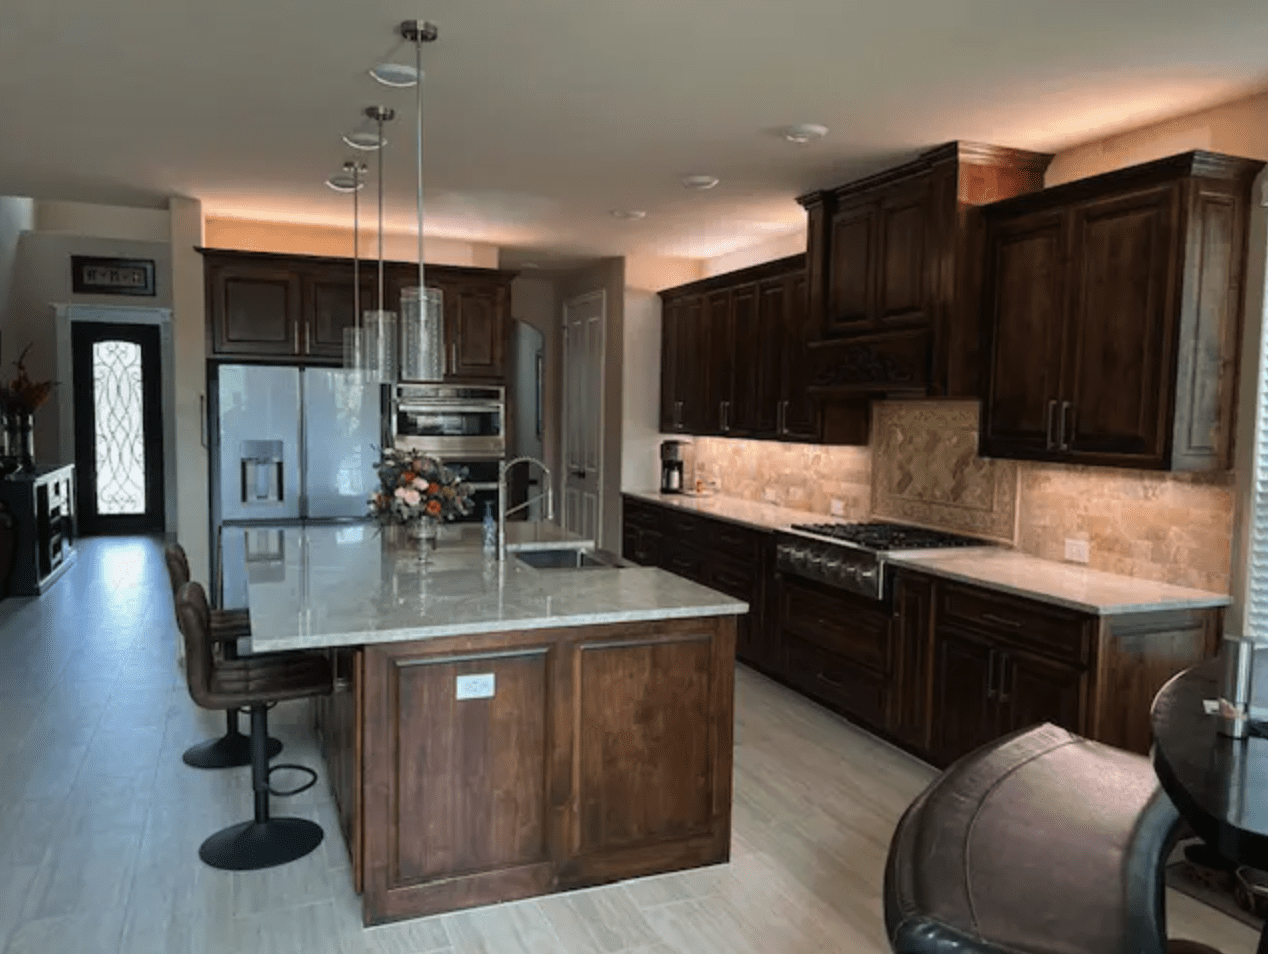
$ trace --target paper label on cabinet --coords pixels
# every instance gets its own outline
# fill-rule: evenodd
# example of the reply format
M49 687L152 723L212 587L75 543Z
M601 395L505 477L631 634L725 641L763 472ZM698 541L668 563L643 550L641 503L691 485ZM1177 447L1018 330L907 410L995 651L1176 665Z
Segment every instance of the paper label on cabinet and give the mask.
M483 674L464 675L456 677L456 700L487 698L493 697L495 693L495 673L485 673Z

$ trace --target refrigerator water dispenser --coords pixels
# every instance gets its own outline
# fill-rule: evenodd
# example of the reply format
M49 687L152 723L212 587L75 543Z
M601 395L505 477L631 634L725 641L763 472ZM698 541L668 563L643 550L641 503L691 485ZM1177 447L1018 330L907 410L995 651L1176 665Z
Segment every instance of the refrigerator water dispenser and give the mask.
M241 441L241 501L245 504L281 504L284 498L283 457L283 441Z

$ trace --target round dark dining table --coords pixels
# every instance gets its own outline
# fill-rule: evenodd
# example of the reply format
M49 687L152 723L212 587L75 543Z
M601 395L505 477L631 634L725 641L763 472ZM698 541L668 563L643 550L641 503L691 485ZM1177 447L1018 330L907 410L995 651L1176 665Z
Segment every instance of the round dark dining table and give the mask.
M1217 732L1219 719L1205 710L1204 701L1218 698L1221 669L1220 659L1211 659L1175 676L1157 693L1150 712L1154 741L1151 758L1159 781L1183 818L1206 844L1228 861L1268 871L1268 739L1253 735L1234 740ZM1258 954L1268 954L1268 927L1259 939Z

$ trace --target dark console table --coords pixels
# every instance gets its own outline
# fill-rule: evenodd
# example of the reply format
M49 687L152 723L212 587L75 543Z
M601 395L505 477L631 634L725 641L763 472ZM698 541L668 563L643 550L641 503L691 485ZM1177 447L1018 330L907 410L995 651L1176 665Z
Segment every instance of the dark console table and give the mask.
M40 468L32 472L11 475L0 481L0 499L8 508L15 522L13 564L6 595L40 595L59 578L74 560L76 532L75 497L75 469L73 463L53 468Z

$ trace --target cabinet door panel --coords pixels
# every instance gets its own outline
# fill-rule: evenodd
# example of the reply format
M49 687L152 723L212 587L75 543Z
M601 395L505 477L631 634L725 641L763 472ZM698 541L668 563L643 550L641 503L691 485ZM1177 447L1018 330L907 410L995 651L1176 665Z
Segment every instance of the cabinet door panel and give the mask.
M1179 187L1173 183L1162 188L1086 204L1072 210L1072 247L1078 251L1070 266L1072 290L1068 371L1063 392L1073 404L1065 425L1065 443L1074 454L1128 454L1154 463L1164 460L1173 352L1177 277L1172 273L1179 214Z
M790 577L783 580L780 613L781 624L784 630L837 656L886 675L892 671L890 624L890 615L859 605L861 601L830 590L817 584Z
M679 430L678 407L679 395L677 378L678 370L679 325L682 320L683 302L676 299L665 303L662 310L659 427L662 434Z
M1060 370L1064 304L1064 217L1060 212L1044 213L1013 220L993 231L989 239L990 299L986 302L990 339L990 387L983 410L982 448L983 456L1054 452L1055 420L1060 404Z
M852 332L873 319L875 309L875 262L879 206L874 200L844 207L833 215L831 225L831 260L829 268L829 288L826 333Z
M895 584L895 600L897 615L895 626L897 660L896 675L898 702L891 730L899 739L921 750L929 748L929 708L932 642L933 583L925 578L900 573Z
M364 269L360 270L360 294L359 302L353 292L353 270L332 268L306 280L304 292L307 331L305 336L306 354L341 359L343 354L343 330L356 324L356 305L364 311L370 308L375 292L374 277Z
M808 277L806 273L800 273L786 280L788 307L783 338L781 396L783 402L781 439L809 443L818 441L821 435L819 411L808 390L811 377L808 343L816 337L815 319L810 309L808 298Z
M924 181L917 184L894 189L881 205L879 221L877 316L880 320L915 320L925 317L928 302L926 254L927 246L926 234L929 217L929 187Z
M455 307L451 310L446 300L445 307L450 354L447 364L446 378L480 378L501 379L505 377L505 322L504 318L506 289L500 288L459 288L453 293Z
M579 827L578 853L583 854L642 845L710 832L714 823L715 747L718 741L709 717L714 690L714 643L707 631L697 635L688 632L673 640L582 644L577 668L580 693L576 745Z
M779 397L779 342L783 329L785 286L781 280L759 284L749 284L735 289L733 299L733 330L731 407L728 416L728 432L735 436L756 437L774 436L776 428L776 408ZM773 302L768 300L771 295L776 296Z
M883 730L889 722L893 689L892 682L882 674L856 665L852 661L792 635L785 636L786 678L808 695L875 728Z
M993 699L993 685L998 676L995 670L997 655L986 640L963 631L940 626L936 630L933 687L934 694L932 747L935 763L943 766L997 737L999 733L998 712Z
M299 333L301 325L300 282L298 275L290 270L265 266L227 265L216 268L211 277L211 314L214 350L221 354L296 356L300 350Z
M1079 734L1086 734L1087 728L1085 724L1086 671L1079 667L1052 661L1041 656L1010 649L1006 654L1003 673L996 677L1000 680L1001 735L1044 722L1050 722Z
M709 428L717 423L717 405L713 404L711 413L710 369L711 340L707 320L704 295L693 295L684 300L678 331L679 335L676 372L677 392L682 405L680 411L683 432L695 434L713 433Z
M726 289L710 293L706 300L705 325L707 329L707 347L704 352L705 376L705 401L701 409L701 433L714 434L725 433L726 404L731 403L733 391L734 297L732 290Z

